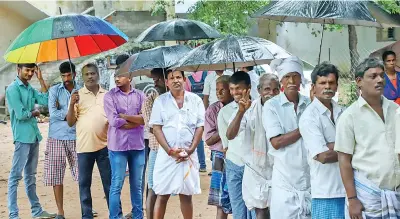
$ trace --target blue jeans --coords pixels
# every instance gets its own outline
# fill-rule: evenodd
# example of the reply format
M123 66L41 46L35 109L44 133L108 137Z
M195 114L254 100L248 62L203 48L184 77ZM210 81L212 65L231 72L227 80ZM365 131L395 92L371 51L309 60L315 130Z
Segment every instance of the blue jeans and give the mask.
M130 191L132 207L132 216L136 219L143 219L143 210L142 187L142 177L145 160L145 150L131 150L129 151L109 151L109 156L111 165L112 173L112 178L110 192L110 196L109 219L120 219L122 214L120 198L125 176L125 171L128 163L129 169L129 177Z
M19 181L22 179L22 173L24 170L24 176L25 190L31 205L31 211L32 217L39 216L43 211L36 193L36 177L39 153L39 142L29 144L27 143L15 142L15 149L13 157L12 164L8 181L8 196L7 194L8 202L9 218L11 219L18 218L19 214L19 210L17 204L17 190Z
M200 165L200 169L206 169L205 154L204 144L203 140L201 140L198 145L197 148L197 152L198 158Z
M108 155L108 148L104 148L98 151L86 153L77 153L78 161L78 170L79 174L78 178L79 186L79 191L81 207L82 215L82 219L93 219L92 206L91 188L92 180L92 175L95 162L97 162L97 166L100 173L101 178L104 192L106 197L107 204L109 207L109 197L111 181L111 170L110 163Z
M242 180L244 172L244 166L239 166L227 159L225 159L226 168L226 172L228 191L231 203L233 219L248 219L255 218L255 211L249 211L246 206L242 196Z

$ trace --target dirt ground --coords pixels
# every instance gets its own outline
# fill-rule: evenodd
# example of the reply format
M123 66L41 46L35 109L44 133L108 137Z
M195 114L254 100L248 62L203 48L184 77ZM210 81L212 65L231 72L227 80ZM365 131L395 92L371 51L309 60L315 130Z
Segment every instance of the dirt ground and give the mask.
M0 124L0 214L0 218L4 219L8 218L7 201L7 184L14 148L10 123L6 125ZM55 214L57 208L54 199L53 192L51 187L45 187L43 183L44 156L45 144L45 140L47 137L48 127L48 123L43 123L38 125L43 136L43 140L40 144L40 154L37 172L37 193L44 209ZM67 169L64 182L64 203L65 217L68 219L79 219L81 215L79 197L78 185L72 179L69 169ZM212 206L207 205L209 182L209 176L205 173L201 173L201 182L202 194L193 197L194 211L194 218L210 219L215 218L216 208ZM108 211L102 188L99 174L96 168L93 175L92 194L94 208L99 214L98 219L108 219ZM25 193L23 180L21 180L18 190L18 203L20 211L20 217L23 219L31 218L30 211L30 205ZM174 219L183 218L180 212L179 201L178 197L171 197L167 208L166 219ZM124 213L128 212L131 208L129 194L128 180L126 180L121 197ZM211 166L209 159L209 152L206 148L207 160L207 169L210 170Z

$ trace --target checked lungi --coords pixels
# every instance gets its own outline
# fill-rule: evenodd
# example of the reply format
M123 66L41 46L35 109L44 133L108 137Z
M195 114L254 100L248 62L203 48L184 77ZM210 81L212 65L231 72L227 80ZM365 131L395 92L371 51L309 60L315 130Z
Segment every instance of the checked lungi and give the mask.
M345 199L344 197L342 198L313 198L312 200L311 213L312 219L344 219L345 217Z
M62 185L65 173L66 165L66 160L68 160L73 180L76 181L78 180L78 169L76 147L76 140L60 140L49 138L48 137L46 145L45 157L44 172L44 186L51 186Z
M224 160L224 153L219 151L212 151L212 171L210 187L209 195L208 200L208 205L213 205L219 207L221 207L224 213L228 214L232 213L232 210L229 197L228 190L226 182L226 176Z

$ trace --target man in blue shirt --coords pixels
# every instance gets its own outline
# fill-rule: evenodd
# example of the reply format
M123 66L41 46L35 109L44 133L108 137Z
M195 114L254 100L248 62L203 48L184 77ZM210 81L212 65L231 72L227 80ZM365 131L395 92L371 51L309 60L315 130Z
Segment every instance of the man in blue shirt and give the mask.
M31 207L31 213L33 218L54 218L56 214L50 214L43 210L36 193L36 177L39 154L39 143L42 139L37 123L36 117L40 116L40 112L35 108L35 104L46 105L48 101L47 87L43 79L41 71L34 62L29 64L18 64L17 67L18 74L16 78L8 87L6 91L6 98L9 110L15 148L13 156L12 165L8 181L8 201L9 219L19 219L19 212L17 204L17 190L19 181L22 179L22 173L24 170L24 180L25 188ZM43 94L34 89L29 83L33 76L36 75L41 85Z
M76 89L74 80L76 75L75 65L69 62L63 62L59 67L60 75L62 79L62 83L55 85L49 89L48 108L49 108L50 120L48 137L46 146L44 170L44 182L45 186L52 186L58 210L56 219L64 219L63 198L63 183L66 167L66 160L68 160L73 180L77 181L78 177L77 166L76 139L76 131L75 126L69 127L66 120L71 93Z

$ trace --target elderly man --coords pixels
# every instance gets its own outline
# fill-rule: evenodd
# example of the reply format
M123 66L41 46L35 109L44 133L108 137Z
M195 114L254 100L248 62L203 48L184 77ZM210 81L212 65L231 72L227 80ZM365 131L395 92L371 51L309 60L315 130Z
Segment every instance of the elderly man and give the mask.
M367 58L356 69L355 75L357 84L361 91L361 95L357 101L344 111L339 120L337 127L335 147L334 148L338 153L340 170L347 197L345 214L347 219L376 218L387 218L394 219L400 217L400 167L398 153L395 149L395 116L398 105L382 96L385 84L384 67L382 63L377 59L373 58Z
M82 76L85 86L78 91L74 92L71 96L69 108L67 115L67 121L70 128L76 124L76 147L78 162L78 173L79 191L81 206L82 219L93 219L94 216L92 206L92 201L91 190L93 169L96 161L100 174L104 192L106 197L107 205L109 202L109 198L111 179L111 170L107 146L107 135L108 123L104 108L104 96L106 92L99 84L100 75L96 64L89 63L82 68Z
M288 219L303 219L310 218L310 207L311 203L310 186L310 174L307 159L307 154L298 126L299 119L309 103L310 99L298 93L303 76L303 65L300 59L294 56L284 59L277 59L272 61L271 68L278 72L279 79L284 89L283 93L267 101L263 109L263 123L266 133L267 139L272 146L269 150L269 154L274 157L274 164L272 178L272 190L270 210L271 218Z
M201 193L200 184L199 165L196 148L202 136L204 123L204 116L205 110L201 99L198 95L184 90L183 86L185 80L184 73L180 71L167 71L167 84L170 91L159 96L154 103L149 124L153 128L153 132L156 138L163 150L158 151L153 174L153 190L158 195L154 210L154 219L164 219L167 203L171 194L175 194L179 195L182 213L184 218L193 218L193 212L192 195Z
M314 94L314 99L304 112L300 120L299 125L300 132L303 138L305 147L308 151L308 159L310 167L312 204L312 219L344 219L345 190L340 175L337 152L333 150L335 143L335 133L336 135L335 125L339 117L343 110L333 99L338 87L339 72L334 65L327 63L323 63L315 67L311 75Z
M240 107L239 102L242 98L251 88L251 83L249 75L241 70L233 74L230 79L229 86L230 92L234 99L234 101L228 104L221 109L218 115L218 127L219 135L221 138L224 150L227 150L226 155L225 163L227 182L228 190L232 208L232 214L234 219L246 219L252 218L252 216L244 204L242 193L242 183L244 170L245 158L251 146L245 147L243 145L244 133L242 132L232 140L227 139L227 131L229 124L232 119L232 115L236 114Z
M233 120L230 124L227 131L227 136L229 140L234 139L240 131L245 131L244 145L250 145L252 149L251 152L251 158L246 163L244 171L242 187L243 191L243 198L248 209L255 209L257 219L265 219L269 218L269 210L270 192L272 172L272 160L268 155L267 139L265 133L262 123L262 108L267 100L279 94L280 90L280 85L278 77L272 74L264 74L259 78L258 90L260 97L252 102L251 101L248 94L243 97L239 102L240 107Z
M218 122L217 120L219 112L221 108L232 102L233 98L229 91L229 82L230 76L224 75L217 79L216 84L216 92L218 101L212 104L207 108L205 116L204 137L211 150L212 169L212 173L210 181L210 189L208 199L208 204L213 205L217 207L217 219L226 219L228 215L232 211L226 184L226 170L224 161L225 155L222 144L221 138L218 131Z

